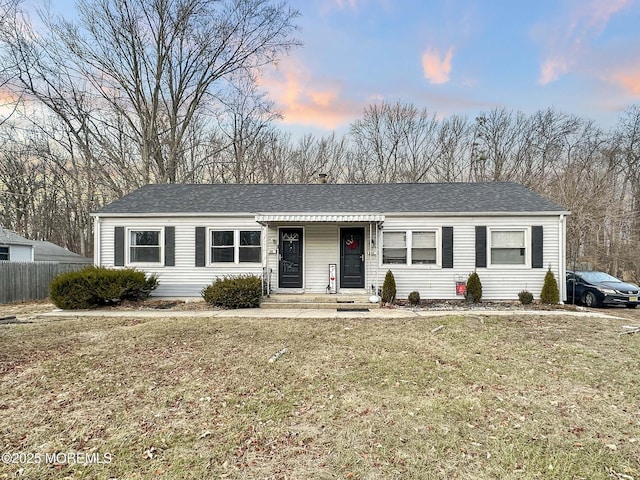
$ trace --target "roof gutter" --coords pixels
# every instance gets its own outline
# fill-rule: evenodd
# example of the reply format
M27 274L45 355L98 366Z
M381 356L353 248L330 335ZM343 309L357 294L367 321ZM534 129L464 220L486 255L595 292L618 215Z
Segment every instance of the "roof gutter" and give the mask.
M151 213L141 212L117 212L111 213L107 212L91 213L91 217L114 218L138 218L142 217L153 218L180 217L198 218L199 217L256 217L256 215L275 216L305 216L309 217L314 216L369 216L374 215L400 217L431 216L432 217L479 217L502 216L519 217L526 216L548 216L569 215L570 211L562 210L558 211L504 212L505 211L488 212L467 211L451 212L431 212L427 211L411 212L271 212L267 213L263 212L158 212Z

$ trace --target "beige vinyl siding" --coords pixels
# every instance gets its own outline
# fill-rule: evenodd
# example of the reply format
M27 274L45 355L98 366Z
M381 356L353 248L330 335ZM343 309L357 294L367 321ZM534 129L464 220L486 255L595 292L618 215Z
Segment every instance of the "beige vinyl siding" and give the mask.
M431 265L379 265L378 276L378 284L382 285L387 270L391 270L396 281L398 299L406 299L411 291L418 290L422 299L464 299L456 294L455 287L457 279L466 279L471 272L477 271L483 286L483 300L517 300L519 292L526 289L538 299L540 294L547 269L551 266L560 287L564 281L564 268L560 268L559 261L560 254L558 233L559 216L497 217L439 217L430 218L408 217L392 217L387 215L382 232L393 231L431 229L439 229L443 226L452 226L454 230L454 269L445 269ZM487 268L475 268L475 226L487 226L487 241L490 237L489 232L492 228L527 229L526 242L527 266L492 266L489 258ZM531 250L531 225L542 225L544 229L543 247L544 267L533 269L530 264ZM438 235L438 249L441 249L441 237ZM489 246L486 254L490 256Z
M249 229L261 229L260 225L252 217L170 218L166 217L133 219L134 218L116 218L100 219L100 258L95 260L101 266L114 267L114 228L117 226L140 229L156 227L175 226L175 266L170 267L158 266L135 266L140 270L157 275L159 279L159 285L152 295L160 297L200 297L200 291L218 277L246 274L262 275L262 264L235 264L200 267L195 267L195 231L196 227L236 230ZM207 232L207 262L209 258L209 236Z
M333 224L310 224L305 227L305 238L306 242L305 253L305 279L304 281L305 291L316 293L325 293L327 285L329 284L329 264L336 264L339 279L339 257L338 226Z
M366 245L365 291L369 293L371 285L381 287L386 271L391 269L394 274L398 290L398 298L405 299L411 291L418 290L422 299L463 299L455 291L456 278L465 278L475 270L475 226L486 226L488 242L491 228L526 228L527 266L492 266L476 269L483 283L483 300L516 300L519 291L526 289L539 299L545 273L550 266L561 288L564 283L564 266L559 265L561 255L559 234L564 228L558 215L522 216L433 217L429 218L387 215L381 231L436 231L437 247L437 264L395 265L382 265L382 237L376 237L376 251L371 253L370 228L375 232L375 228L366 223L313 223L285 226L302 228L304 232L303 262L304 266L303 291L309 293L324 293L328 284L328 265L335 262L339 280L340 258L339 232L341 227L364 227ZM138 229L171 226L175 226L175 267L156 266L138 268L158 276L160 285L153 295L171 297L200 297L201 290L216 278L228 275L251 274L262 275L262 264L249 264L209 265L209 234L207 229L207 267L195 267L195 227L236 230L249 229L262 229L263 258L271 271L272 290L278 292L278 224L271 224L266 228L260 226L253 215L246 216L127 218L100 218L96 264L110 267L114 266L114 230L116 226ZM530 265L531 225L542 225L544 229L544 268L533 269ZM442 269L442 226L453 226L454 246L454 268Z

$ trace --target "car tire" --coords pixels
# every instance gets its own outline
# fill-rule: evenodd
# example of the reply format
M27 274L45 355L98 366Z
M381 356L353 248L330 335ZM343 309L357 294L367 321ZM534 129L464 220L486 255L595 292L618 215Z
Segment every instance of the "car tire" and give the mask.
M630 309L635 309L637 306L637 304L626 304L625 306Z
M583 302L586 307L596 307L598 303L597 299L594 293L592 292L586 292L583 299Z

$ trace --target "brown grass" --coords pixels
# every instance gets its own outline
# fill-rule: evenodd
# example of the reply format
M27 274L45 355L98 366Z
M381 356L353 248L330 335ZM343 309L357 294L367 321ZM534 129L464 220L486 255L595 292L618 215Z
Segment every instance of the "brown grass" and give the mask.
M620 335L622 321L589 318L518 316L509 317L461 316L427 319L362 320L184 319L89 318L0 326L0 428L3 452L39 456L40 463L24 463L17 455L0 464L0 478L96 478L190 478L287 479L364 478L557 479L640 478L640 335ZM57 464L45 456L55 453L82 453L111 463L89 464L59 456ZM286 352L272 363L269 358L286 347Z

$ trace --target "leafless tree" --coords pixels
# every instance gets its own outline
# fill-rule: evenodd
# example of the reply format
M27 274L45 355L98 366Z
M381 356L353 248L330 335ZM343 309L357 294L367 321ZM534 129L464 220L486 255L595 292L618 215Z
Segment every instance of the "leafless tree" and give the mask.
M357 120L351 124L349 133L353 146L348 175L351 181L377 183L402 180L416 182L428 180L436 162L436 150L435 141L437 133L437 120L425 109L420 110L411 104L398 102L394 103L383 102L366 107L362 119Z
M3 113L0 117L0 127L13 115L19 103L19 98L11 98L17 96L17 92L10 91L7 87L11 79L14 72L13 66L8 55L0 49L0 94L0 108L1 111L9 113ZM16 17L21 0L0 0L0 32L12 27L14 17Z
M78 21L66 20L50 14L41 16L48 30L46 35L36 34L33 29L18 28L28 24L24 16L5 28L2 37L3 43L16 67L14 86L31 94L64 120L80 145L86 145L88 159L95 144L109 153L112 160L127 155L129 166L136 165L140 174L139 183L179 181L180 167L185 161L190 128L216 102L231 76L250 72L276 60L280 55L299 43L290 37L295 29L293 22L299 13L283 4L274 5L266 0L78 0ZM134 149L123 152L121 139L127 138Z
M433 168L434 173L433 180L440 182L455 182L469 180L469 162L471 157L472 145L471 129L468 120L463 116L455 116L442 120L440 124L436 141L437 147L437 158Z
M217 112L218 130L226 147L220 152L218 160L220 163L221 181L239 183L253 183L261 181L257 174L255 156L255 149L260 139L268 135L273 128L273 122L281 117L275 109L272 101L267 98L265 93L259 90L252 77L246 75L232 83L222 100L222 108Z

